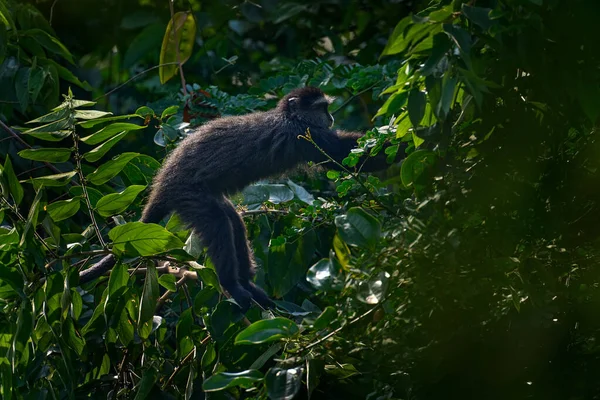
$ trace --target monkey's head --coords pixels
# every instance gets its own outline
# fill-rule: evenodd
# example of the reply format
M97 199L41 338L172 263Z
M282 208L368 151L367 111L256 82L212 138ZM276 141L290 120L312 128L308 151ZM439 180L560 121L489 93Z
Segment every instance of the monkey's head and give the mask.
M295 119L308 124L309 126L313 126L321 128L329 128L333 126L334 118L328 111L328 107L332 99L328 97L318 88L314 87L305 87L296 89L280 100L279 105L280 110L285 114L287 118Z

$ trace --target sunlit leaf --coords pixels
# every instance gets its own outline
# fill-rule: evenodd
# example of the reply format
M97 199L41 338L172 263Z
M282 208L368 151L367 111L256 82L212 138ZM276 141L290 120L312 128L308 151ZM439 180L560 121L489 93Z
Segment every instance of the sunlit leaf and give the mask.
M235 344L257 344L274 341L284 338L288 338L293 336L298 333L299 330L297 325L292 321L286 318L278 317L277 318L265 320L261 320L253 323L238 334L235 339Z
M149 256L157 254L173 249L182 248L184 244L175 236L159 225L155 224L147 224L140 222L130 222L116 227L110 230L108 235L113 242L113 249L119 252L124 252L133 250L142 256Z
M123 131L101 145L84 154L83 158L90 162L94 162L98 160L104 156L112 147L127 135L128 131Z
M160 65L159 72L160 82L164 84L177 73L178 67L176 64L164 65L170 63L177 63L184 64L191 57L196 34L196 23L192 12L176 12L169 21L162 43L160 55Z
M202 389L206 392L210 392L222 390L232 387L241 386L239 387L248 388L252 387L255 383L263 380L263 374L257 370L248 370L236 373L220 372L213 375L208 378L203 382Z
M105 217L117 214L127 209L141 191L142 192L147 186L139 185L133 185L118 193L109 194L101 198L96 205L96 211L101 215Z
M80 203L81 203L79 198L73 198L69 200L62 200L51 203L46 206L46 210L50 216L54 220L52 221L58 222L71 217L76 214L80 207Z
M18 155L26 159L37 161L55 162L58 163L67 161L70 157L71 153L71 149L65 148L39 148L37 149L28 149L18 152Z

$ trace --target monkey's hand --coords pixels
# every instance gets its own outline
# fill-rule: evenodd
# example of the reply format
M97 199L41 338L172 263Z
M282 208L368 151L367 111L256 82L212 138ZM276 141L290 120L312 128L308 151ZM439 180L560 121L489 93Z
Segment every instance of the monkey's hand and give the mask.
M249 291L242 287L242 285L236 282L237 283L226 285L221 284L223 287L236 302L239 306L244 314L247 312L251 305L252 295Z

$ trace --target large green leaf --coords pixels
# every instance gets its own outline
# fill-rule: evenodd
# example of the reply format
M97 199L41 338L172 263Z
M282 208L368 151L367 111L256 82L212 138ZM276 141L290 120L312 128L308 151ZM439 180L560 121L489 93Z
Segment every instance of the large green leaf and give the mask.
M178 62L183 65L191 56L196 34L196 23L192 12L176 12L170 20L164 35L160 55L160 65L159 72L160 82L164 84L177 73L178 67L176 64L166 65L165 64Z
M30 183L36 188L43 186L52 187L56 187L63 186L70 182L71 178L76 175L76 171L72 171L64 173L44 176L21 181L21 182L25 182Z
M55 37L51 35L45 31L41 29L32 29L21 31L20 34L24 36L29 36L33 38L42 46L51 52L61 56L72 64L74 63L73 57L67 48Z
M100 185L106 182L111 179L119 173L127 164L131 160L139 155L139 153L127 152L128 153L123 153L116 157L114 159L103 164L97 169L92 173L87 176L87 180L95 185Z
M121 192L106 195L99 200L96 205L96 211L101 215L105 217L117 214L123 211L134 201L138 194L146 188L146 186L140 185L131 185Z
M427 150L419 150L412 153L403 161L401 169L401 179L403 184L408 187L414 184L415 182L423 172L434 164L436 157L434 152Z
M57 162L64 162L69 160L71 153L71 149L65 148L40 148L36 149L28 149L18 152L18 155L23 158L36 161Z
M0 181L2 184L2 192L5 197L11 196L17 205L22 201L24 194L24 190L15 173L9 156L7 154L4 166L0 170Z
M248 370L236 373L220 372L213 375L206 379L203 383L202 388L205 392L209 392L223 390L232 387L241 386L239 387L247 388L252 387L254 383L259 382L263 380L263 374L257 370Z
M178 238L161 226L156 224L147 224L140 222L132 222L117 226L110 231L108 235L113 242L113 250L122 253L127 252L129 253L133 251L142 256L150 256L165 252L174 249L182 248L185 245Z
M410 120L414 127L418 126L424 117L427 99L425 93L417 89L413 89L410 93L408 97L408 112Z
M80 207L80 199L78 197L68 200L63 200L54 202L46 206L46 210L52 219L56 222L61 221L70 217L76 214Z
M337 216L335 219L335 225L337 226L340 237L348 244L363 247L373 247L377 242L381 235L381 222L361 208L357 207L353 207L344 215Z
M137 130L146 128L145 126L128 123L114 123L107 126L92 134L82 138L80 140L85 143L89 145L95 145L100 143L112 137L121 132L126 131Z
M143 289L139 310L138 321L138 330L139 334L142 339L147 339L152 331L152 324L158 298L160 296L157 273L155 265L151 262L147 266Z
M235 344L259 344L278 340L284 338L289 338L295 335L299 332L298 326L292 321L286 318L280 317L271 319L261 320L253 323L238 334L235 339Z
M90 162L94 162L98 160L104 156L112 147L127 135L128 131L123 131L104 143L88 152L84 154L83 158Z

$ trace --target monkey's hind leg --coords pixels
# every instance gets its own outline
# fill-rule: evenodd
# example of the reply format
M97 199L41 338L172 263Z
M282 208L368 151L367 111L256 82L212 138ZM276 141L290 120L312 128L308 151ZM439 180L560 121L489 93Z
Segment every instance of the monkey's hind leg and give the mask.
M185 199L178 202L177 211L184 221L190 224L194 230L200 237L207 250L208 255L215 266L221 286L234 298L244 313L249 309L252 297L251 293L242 286L239 281L239 267L238 258L234 243L234 230L228 214L223 208L223 197L204 193L197 193L193 198Z
M251 293L254 300L264 308L274 308L275 304L269 297L264 290L254 284L252 280L255 274L255 263L253 253L247 238L247 233L245 224L243 220L236 210L232 203L224 197L223 208L229 216L233 228L234 238L234 244L236 249L239 266L239 282L244 288Z

